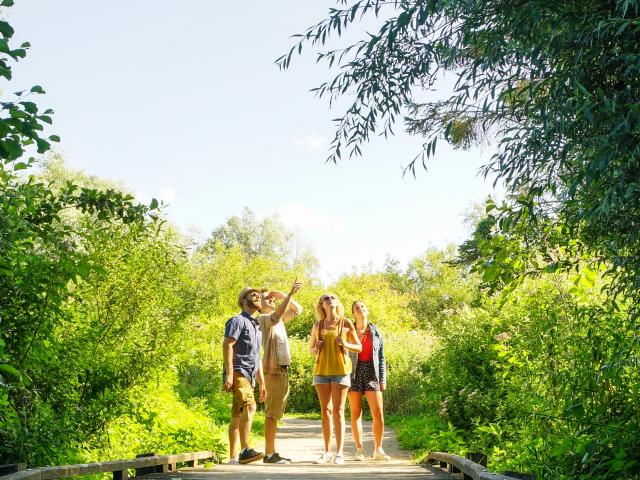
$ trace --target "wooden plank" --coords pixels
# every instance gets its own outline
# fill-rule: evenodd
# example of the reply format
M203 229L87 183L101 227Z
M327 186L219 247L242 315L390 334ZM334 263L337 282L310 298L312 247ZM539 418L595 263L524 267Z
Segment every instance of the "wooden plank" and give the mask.
M12 473L2 477L2 480L41 480L41 474L39 469L28 469L23 471L19 471L15 473Z
M164 473L168 471L175 471L176 464L189 462L193 465L197 465L198 460L214 458L213 451L200 451L169 455L152 455L129 460L123 460L51 467L45 467L23 470L3 476L1 480L53 480L81 475L112 472L114 480L129 480L128 469L150 468L149 473Z
M512 477L505 476L490 472L485 467L463 457L442 452L430 452L428 458L442 463L444 462L448 465L450 473L452 473L456 470L463 473L463 476L469 477L474 480L517 480Z
M90 464L82 464L53 467L42 467L39 469L41 473L41 480L51 480L68 477L82 475L101 473L103 472L103 463L92 463Z

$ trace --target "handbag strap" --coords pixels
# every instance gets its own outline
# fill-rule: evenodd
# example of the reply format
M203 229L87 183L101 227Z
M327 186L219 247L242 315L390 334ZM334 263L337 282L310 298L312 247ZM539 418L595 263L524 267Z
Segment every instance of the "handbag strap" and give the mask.
M322 339L322 331L324 327L324 320L320 320L318 326L316 341L321 341ZM316 366L319 362L320 354L319 350L316 356Z

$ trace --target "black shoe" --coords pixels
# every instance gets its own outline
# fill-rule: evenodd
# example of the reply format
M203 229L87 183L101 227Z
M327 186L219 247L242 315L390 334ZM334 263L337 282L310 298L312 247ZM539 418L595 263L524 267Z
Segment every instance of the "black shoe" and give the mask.
M291 459L281 457L277 452L268 457L265 456L263 459L263 463L272 464L288 464L292 463Z
M239 463L242 464L250 463L261 459L265 456L262 452L258 452L251 448L246 448L240 453L239 458Z

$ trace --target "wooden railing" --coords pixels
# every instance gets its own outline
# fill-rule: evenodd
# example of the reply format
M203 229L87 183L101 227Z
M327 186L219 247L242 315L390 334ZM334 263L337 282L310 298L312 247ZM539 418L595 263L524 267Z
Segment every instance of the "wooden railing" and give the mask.
M441 468L445 469L449 473L463 473L464 480L517 480L515 478L489 472L487 468L473 461L459 456L441 452L430 452L428 458L439 463Z
M183 463L191 467L196 467L199 461L214 458L215 454L211 451L201 451L170 455L159 455L145 456L130 460L122 460L63 466L34 468L16 472L0 477L3 480L52 480L81 475L105 473L113 473L113 480L127 480L129 476L129 469L139 470L152 467L144 473L157 473L175 471L178 463Z

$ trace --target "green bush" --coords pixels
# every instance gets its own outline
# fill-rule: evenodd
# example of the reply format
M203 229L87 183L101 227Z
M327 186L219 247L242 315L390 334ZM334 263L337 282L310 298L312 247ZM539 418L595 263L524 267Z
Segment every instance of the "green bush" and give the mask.
M159 379L135 388L130 392L129 407L126 412L106 425L104 444L97 449L90 449L85 452L86 457L98 460L109 460L123 458L134 458L137 454L151 452L158 454L171 454L192 451L213 450L221 460L227 450L226 441L226 425L213 422L205 401L197 397L191 398L187 404L179 398L175 390L178 383L178 374L171 369L167 369Z

